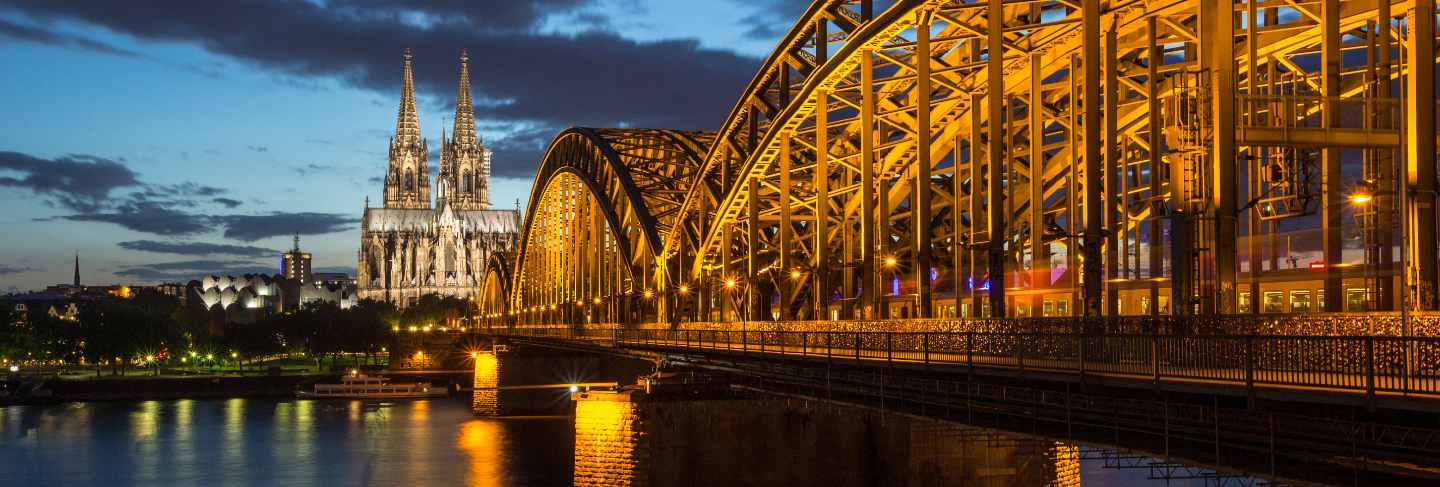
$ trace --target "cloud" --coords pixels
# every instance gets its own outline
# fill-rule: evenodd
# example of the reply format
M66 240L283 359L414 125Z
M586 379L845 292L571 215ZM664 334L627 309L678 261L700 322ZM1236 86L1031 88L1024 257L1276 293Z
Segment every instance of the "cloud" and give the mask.
M293 213L285 212L272 212L268 214L252 215L227 215L213 217L213 221L225 227L224 237L250 242L270 237L300 234L307 235L318 235L350 230L359 220L349 215L330 213L304 212Z
M329 173L333 172L334 166L311 163L301 166L291 168L298 174L302 176L307 176L316 174Z
M791 0L734 0L741 7L752 8L751 13L740 19L740 26L745 29L745 37L753 40L770 41L778 42L800 17L805 11L808 6L808 2L799 2ZM883 9L877 6L877 11Z
M229 198L219 197L221 198L213 198L211 201L232 209L242 205L241 201Z
M117 206L114 210L60 216L63 220L111 223L134 231L159 235L174 236L192 235L212 230L210 218L204 215L177 210L162 203L139 201L128 201Z
M168 262L127 266L113 273L119 276L147 281L185 281L202 278L209 275L276 274L278 269L249 261L237 260L191 260L187 261Z
M0 175L7 173L20 173L20 177L0 176L0 186L26 189L36 194L48 196L53 204L78 212L92 212L101 208L109 197L111 192L121 188L142 186L137 174L120 162L94 156L73 154L51 159L44 159L21 153L0 151Z
M216 3L175 0L137 3L102 0L11 0L12 6L40 20L79 20L149 41L189 43L291 77L333 79L379 93L398 104L401 74L399 49L410 46L415 51L415 78L422 97L437 97L448 104L454 96L458 48L468 48L474 58L471 77L479 118L529 123L555 131L564 126L617 126L716 129L757 67L760 60L729 51L702 47L696 40L633 41L608 30L596 19L589 19L590 29L572 33L543 32L536 27L551 16L571 14L594 0L556 0L489 2L399 0L307 2L272 0ZM528 172L535 162L497 150L496 175ZM495 140L497 147L525 146Z
M29 272L38 270L38 269L27 267L21 267L13 266L5 264L0 264L0 275L14 274L18 273Z
M263 153L268 152L269 148L265 146L247 145L247 149L259 153Z
M256 258L277 255L281 252L271 249L252 246L246 246L200 242L165 242L148 240L118 242L117 246L129 250L157 253L184 255L226 255Z
M88 38L69 34L58 33L34 27L15 24L0 17L0 37L6 37L14 40L57 47L77 47L105 54L136 58L145 57L138 53Z

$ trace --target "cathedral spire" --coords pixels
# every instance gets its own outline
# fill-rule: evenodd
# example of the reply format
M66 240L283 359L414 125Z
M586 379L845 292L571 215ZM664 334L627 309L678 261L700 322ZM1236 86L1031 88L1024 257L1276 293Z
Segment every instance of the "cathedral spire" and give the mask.
M410 49L406 48L403 55L404 60L402 98L400 104L395 135L396 144L403 145L419 144L420 132L415 98L412 63L412 55Z
M431 191L428 167L428 147L420 132L414 87L411 51L407 48L404 52L403 86L395 136L390 140L389 155L389 168L385 179L384 208L429 208Z
M468 52L462 48L460 56L460 72L454 124L453 137L456 143L468 145L477 143L477 139L473 107L470 94L470 81L468 73Z
M77 287L81 286L80 277L79 261L78 250L75 254L74 264L74 268L73 285Z

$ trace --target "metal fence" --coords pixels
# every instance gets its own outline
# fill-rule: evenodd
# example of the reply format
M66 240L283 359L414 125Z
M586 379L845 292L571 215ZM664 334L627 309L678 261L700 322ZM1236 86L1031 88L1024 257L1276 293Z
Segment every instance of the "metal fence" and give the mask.
M1440 394L1440 337L1205 335L1181 336L1165 335L1115 334L963 332L884 332L581 328L563 326L495 329L492 334L593 341L608 346L678 350L715 351L873 363L939 365L996 368L1110 376L1158 381L1188 381L1245 386L1280 386L1373 393Z

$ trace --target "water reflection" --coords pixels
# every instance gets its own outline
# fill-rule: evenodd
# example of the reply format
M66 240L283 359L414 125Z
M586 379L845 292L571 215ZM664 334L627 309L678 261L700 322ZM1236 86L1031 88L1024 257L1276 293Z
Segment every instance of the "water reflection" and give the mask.
M497 487L502 485L504 465L502 464L501 453L509 447L505 434L505 430L499 422L481 420L467 421L461 425L456 445L467 455L468 475L467 485L474 487Z
M1018 485L1081 486L1080 447L1047 439L1009 435L982 428L805 401L765 400L653 400L639 392L595 392L584 395L575 408L574 486L630 485L821 485L829 487L872 485Z
M1203 485L1216 483L1214 473L1197 469L1192 480L1151 480L1159 469L1173 469L1177 464L1041 438L815 402L763 400L653 401L626 399L582 401L576 405L574 417L561 420L522 420L473 417L469 399L384 402L251 399L96 403L0 408L0 486L202 485L439 485L506 486L591 485L773 485L843 487L853 485L1060 485Z

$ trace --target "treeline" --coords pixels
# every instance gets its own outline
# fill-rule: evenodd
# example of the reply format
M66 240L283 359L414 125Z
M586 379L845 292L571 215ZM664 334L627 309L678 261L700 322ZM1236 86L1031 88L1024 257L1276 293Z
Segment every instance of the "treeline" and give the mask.
M21 316L13 304L5 306L9 325L0 330L0 359L23 363L68 364L114 364L121 368L159 363L175 365L184 362L234 363L283 354L305 354L316 359L343 353L372 355L387 349L395 327L435 325L463 322L468 310L468 301L427 295L402 312L389 303L366 300L345 310L333 303L311 302L296 310L265 316L251 323L227 322L222 311L182 305L177 298L147 290L130 299L107 299L76 302L79 311L74 320L50 314L51 303L33 305ZM53 303L62 312L70 303Z

